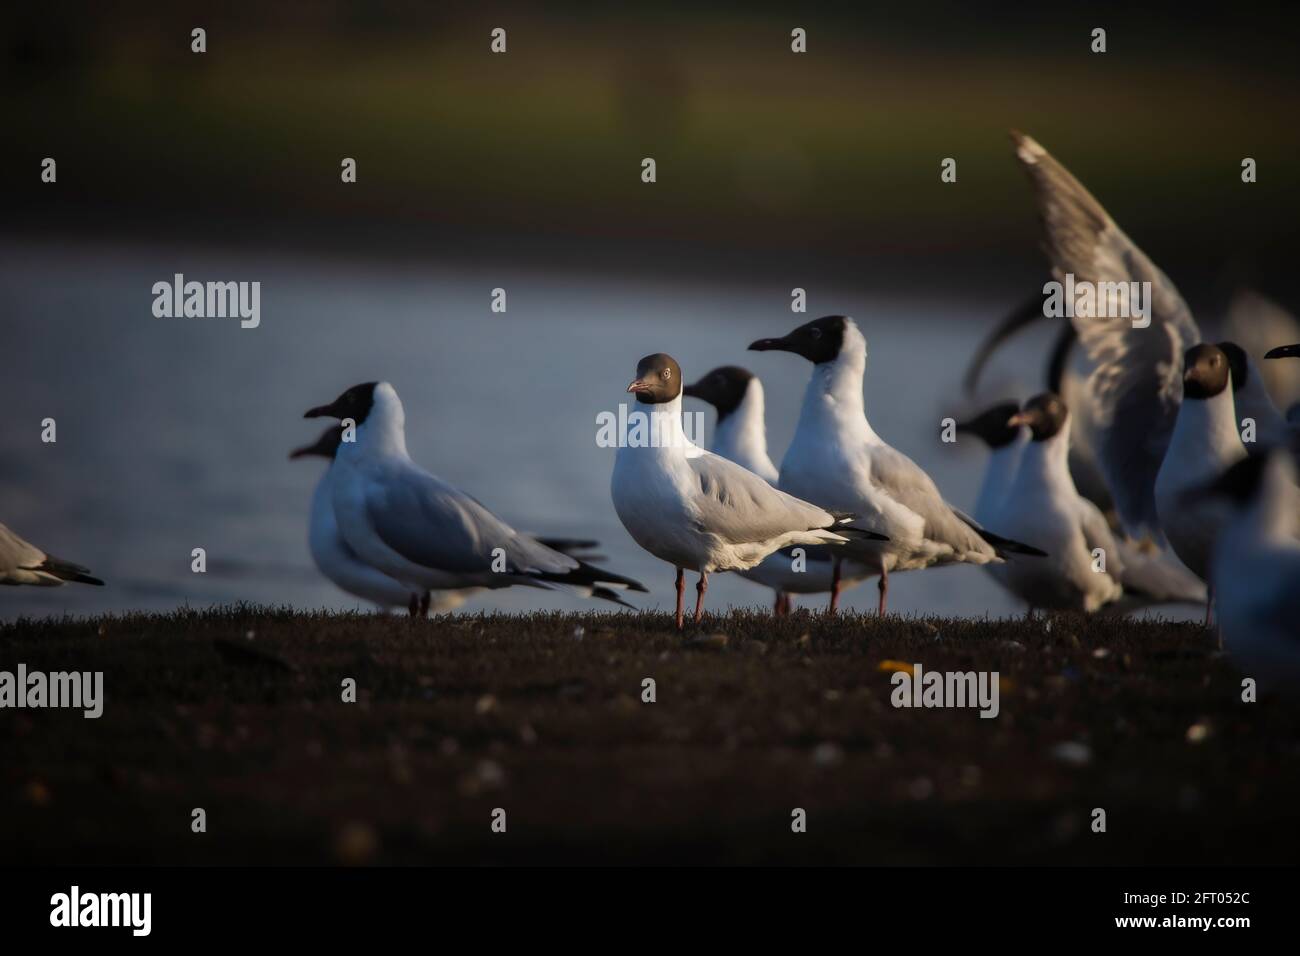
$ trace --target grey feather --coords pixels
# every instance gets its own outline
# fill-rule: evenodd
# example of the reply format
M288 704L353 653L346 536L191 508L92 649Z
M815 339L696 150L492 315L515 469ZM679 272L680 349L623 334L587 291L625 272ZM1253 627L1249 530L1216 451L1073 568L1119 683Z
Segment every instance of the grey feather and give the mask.
M515 531L473 498L430 475L412 472L404 482L388 482L366 500L368 514L378 538L404 558L421 566L456 573L491 572L495 549L503 548L509 571L561 573L578 568L579 562Z
M1129 318L1072 318L1083 349L1096 366L1089 381L1089 393L1100 434L1098 455L1124 526L1134 537L1146 533L1161 537L1154 499L1155 478L1167 448L1182 397L1182 357L1185 350L1201 341L1201 334L1189 309L1176 287L1113 221L1100 204L1069 171L1029 137L1013 133L1017 155L1032 183L1043 226L1045 250L1057 281L1072 273L1077 282L1151 282L1151 326L1137 329Z
M778 490L761 477L730 461L710 452L687 460L699 486L699 494L691 501L697 510L698 527L733 545L770 541L791 532L833 528L838 519L829 512Z
M946 501L930 476L906 455L889 446L881 446L872 448L870 482L892 499L924 520L924 538L951 546L958 553L991 553L995 550L977 532L970 521Z

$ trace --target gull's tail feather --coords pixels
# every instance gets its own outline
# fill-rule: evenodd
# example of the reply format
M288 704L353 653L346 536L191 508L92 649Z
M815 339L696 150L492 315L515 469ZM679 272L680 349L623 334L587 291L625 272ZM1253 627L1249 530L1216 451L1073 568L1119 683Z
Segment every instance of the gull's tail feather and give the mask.
M994 548L999 557L1005 558L1009 555L1023 555L1039 557L1048 557L1047 552L1027 544L1000 536L983 528L973 525L974 530L990 545Z
M864 529L849 527L839 526L835 528L834 533L847 539L851 542L878 541L886 541L890 540L888 536L872 531Z
M638 610L635 606L623 600L615 591L602 587L596 587L591 590L590 596L594 598L611 602L628 609L633 610Z
M984 541L993 547L998 557L1005 559L1009 554L1015 554L1039 557L1048 557L1047 553L1033 546L1011 539L1006 538L989 531L971 516L961 510L950 505L951 512L978 534Z
M34 569L50 574L64 581L87 584L97 586L104 586L104 581L90 575L88 568L47 554L45 560Z
M851 541L886 541L890 540L888 536L866 529L847 527L853 522L859 520L855 513L831 511L834 521L831 525L818 530L828 530Z
M532 576L541 580L580 589L585 589L590 595L596 588L611 589L624 589L648 593L648 589L642 584L634 579L598 568L579 560L577 568L564 572L539 572Z

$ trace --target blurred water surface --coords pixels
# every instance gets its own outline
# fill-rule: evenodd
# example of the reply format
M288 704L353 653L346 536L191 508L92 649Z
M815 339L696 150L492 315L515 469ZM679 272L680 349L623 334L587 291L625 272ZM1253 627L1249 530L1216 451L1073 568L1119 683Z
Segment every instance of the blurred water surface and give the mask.
M538 534L597 537L611 567L648 583L642 607L672 608L672 569L639 550L619 524L607 493L614 451L596 446L597 413L617 409L640 356L659 350L675 355L689 381L718 364L744 363L766 382L771 453L778 463L794 426L809 367L794 355L747 353L746 344L820 314L840 311L857 317L870 343L866 403L875 430L927 468L955 505L971 506L984 462L983 450L939 443L939 421L964 412L957 380L977 340L1020 292L979 300L946 298L938 282L923 282L916 297L888 300L857 289L810 288L808 316L789 312L790 279L736 287L638 277L386 267L371 261L289 259L231 250L83 244L7 246L0 257L0 336L6 408L0 422L0 520L50 552L87 564L108 587L0 588L0 618L200 606L244 600L306 608L356 608L359 604L316 574L305 543L309 499L324 462L286 459L290 450L315 438L323 424L301 414L358 381L392 381L406 403L408 448L421 465L470 492L517 526ZM900 612L1001 616L1019 609L977 568L952 568L895 577L890 608ZM261 281L261 327L241 330L237 319L159 319L151 314L153 284L178 272L193 280ZM994 365L989 397L1023 396L1036 387L1047 335L1030 333L1012 344ZM480 596L464 610L583 609L589 603L557 593L512 588ZM768 604L771 593L731 574L712 579L708 606ZM873 584L848 593L850 607L875 607ZM490 291L506 288L508 312L489 311ZM41 420L57 420L57 444L41 443ZM191 572L191 550L207 551L208 573Z

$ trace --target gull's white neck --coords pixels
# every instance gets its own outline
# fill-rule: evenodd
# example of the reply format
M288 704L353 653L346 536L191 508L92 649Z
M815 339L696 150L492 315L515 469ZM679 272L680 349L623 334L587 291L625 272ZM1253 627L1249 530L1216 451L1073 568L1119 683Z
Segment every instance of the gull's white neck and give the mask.
M1229 464L1241 457L1244 447L1237 429L1234 398L1231 388L1225 388L1219 394L1206 399L1184 399L1179 408L1165 460L1176 457L1181 468L1194 475L1217 475Z
M1069 440L1068 421L1057 433L1048 439L1029 442L1023 449L1015 482L1016 488L1041 487L1045 486L1077 494L1068 466Z
M747 385L745 394L738 406L728 415L718 422L715 432L713 451L772 482L776 481L779 473L768 455L765 430L765 407L763 387L758 378L751 378Z
M371 456L409 458L404 433L404 409L396 391L387 383L381 383L375 387L372 407L365 420L356 428L356 440L352 443L343 442L340 446L340 455L366 454Z
M1021 456L1028 441L1028 432L1021 428L1015 440L991 451L984 478L974 506L974 518L983 523L993 519L1017 472Z
M820 431L829 429L840 435L864 437L871 442L880 442L866 419L863 389L867 352L865 339L852 321L846 321L840 352L833 361L816 364L805 393L797 430L808 428Z
M636 402L632 412L646 415L645 442L631 447L637 447L670 457L691 457L701 454L702 450L689 439L684 431L682 419L682 398L680 394L666 403L651 404ZM629 434L635 430L634 426L629 428Z

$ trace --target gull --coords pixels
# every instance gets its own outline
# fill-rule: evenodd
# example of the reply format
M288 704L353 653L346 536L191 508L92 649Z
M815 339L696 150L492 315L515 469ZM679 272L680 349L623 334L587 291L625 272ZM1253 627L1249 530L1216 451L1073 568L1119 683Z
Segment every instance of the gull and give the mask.
M1072 324L1093 366L1086 388L1090 418L1096 422L1098 459L1124 528L1135 539L1148 533L1157 544L1167 540L1184 565L1206 580L1210 551L1224 516L1223 508L1207 500L1194 508L1184 507L1183 493L1219 474L1248 454L1238 428L1234 389L1239 389L1245 402L1257 404L1262 391L1248 388L1258 377L1240 351L1203 342L1198 327L1177 288L1120 229L1094 197L1035 140L1013 132L1016 155L1033 184L1052 272L1057 280L1103 284L1149 283L1148 316L1138 323L1127 317L1074 316ZM1276 430L1275 420L1263 406L1251 409L1259 430ZM1207 627L1213 595L1211 588L1206 610Z
M1258 366L1249 356L1266 352L1270 343L1300 332L1300 324L1290 313L1258 292L1243 288L1234 294L1219 332L1228 338L1216 344L1228 355L1233 378L1234 400L1238 417L1255 422L1256 443L1247 447L1248 452L1288 441L1294 425L1279 410L1279 404L1290 404L1300 392L1300 368L1282 371L1274 363ZM1081 493L1099 505L1109 518L1116 507L1097 460L1098 425L1087 389L1088 381L1096 366L1081 350L1074 326L1068 322L1058 322L1060 330L1048 355L1044 377L1045 390L1059 394L1071 409L1070 471ZM967 395L975 395L981 375L995 351L1012 336L1032 323L1046 320L1043 293L1037 293L1004 318L986 337L974 353L963 379Z
M796 432L780 467L779 488L830 509L861 516L855 527L869 527L889 536L887 542L864 546L863 563L880 576L878 614L885 614L889 573L956 563L983 564L1000 561L1009 553L1042 555L1038 550L990 533L946 502L927 473L906 456L889 445L873 430L864 413L863 384L867 355L866 341L852 319L844 316L827 316L802 325L782 338L761 339L749 345L752 351L780 350L800 355L813 363L813 373L805 394Z
M1174 552L1197 575L1208 582L1210 553L1227 513L1218 502L1207 499L1190 506L1185 499L1186 492L1209 481L1248 454L1238 432L1228 356L1217 346L1203 343L1188 349L1183 359L1182 400L1176 414L1171 435L1155 478L1153 497L1160 526ZM1208 626L1212 596L1207 604L1206 621Z
M1022 449L1016 471L991 520L1010 533L1027 537L1048 552L1049 557L1039 561L1001 565L996 576L1007 588L1027 601L1031 609L1093 612L1123 596L1122 567L1117 544L1100 509L1079 494L1068 469L1069 435L1069 410L1058 396L1046 392L1027 401L1022 410L1007 420L1010 427L1026 426L1032 439Z
M431 592L412 588L363 562L340 535L334 514L332 477L334 459L341 441L344 426L335 424L326 429L314 443L291 452L290 459L314 456L325 458L329 463L314 491L311 506L308 541L313 560L323 575L342 590L371 602L384 609L406 607L412 616L425 616L431 608L436 613L454 610L478 589L463 589Z
M407 454L404 430L404 409L395 388L387 382L367 382L348 389L330 404L310 409L304 417L330 416L355 429L352 442L344 434L331 468L332 503L339 534L360 560L417 592L478 587L494 589L516 585L567 590L627 606L616 592L623 589L645 591L637 581L591 566L512 528L475 499L419 467Z
M683 396L703 400L715 408L717 415L712 452L739 464L775 486L779 476L778 470L768 455L764 411L764 391L760 379L748 370L737 366L723 366L710 371L697 382L683 389ZM833 591L834 557L830 546L802 546L802 570L797 570L795 548L786 548L767 557L756 567L739 572L741 576L770 588L775 592L774 612L778 617L788 614L792 606L792 594L813 594ZM841 574L841 588L850 587L871 576L870 570L850 561Z
M0 585L60 586L69 582L100 586L105 583L100 579L90 576L88 568L50 555L23 539L4 525L0 523Z
M776 489L762 477L729 460L698 447L686 437L681 424L682 385L680 365L670 356L659 352L641 359L627 393L635 394L639 411L648 425L639 439L635 428L619 442L611 482L611 495L618 517L634 540L646 551L676 567L676 621L679 631L683 626L684 570L699 572L694 622L700 622L708 576L712 571L749 570L774 552L792 545L848 544L852 540L882 539L876 532L839 533L854 517L845 513L833 513Z
M1217 600L1219 627L1224 648L1245 672L1263 686L1300 685L1300 575L1300 542L1296 540L1297 498L1296 470L1290 456L1280 451L1240 461L1200 493L1228 500L1233 511L1216 541L1211 573Z
M1107 557L1094 573L1109 575L1123 586L1123 597L1112 606L1120 610L1132 610L1149 604L1170 603L1204 604L1207 587L1180 563L1172 553L1122 536L1116 537L1103 511L1091 500L1076 490L1080 527L1098 541ZM1028 505L1011 492L1031 433L1016 420L1020 416L1038 417L1027 405L1023 413L1013 401L999 403L967 421L957 423L957 432L975 435L989 447L991 452L973 515L980 523L994 523L1009 531L1012 525L1003 518L1011 508L1023 512ZM984 566L991 576L1032 608L1050 606L1039 591L1014 586L1025 578L1019 571L1035 565L1004 564ZM1070 423L1074 415L1063 398L1049 394L1038 398L1044 405L1048 398L1058 398L1061 407L1042 410L1044 415L1066 414L1057 435L1036 439L1049 446L1052 442L1070 444L1075 433ZM1062 478L1054 476L1051 496L1054 502L1069 501ZM1058 552L1031 530L1024 536L1047 549L1051 562ZM1041 491L1047 483L1030 480L1027 473L1021 480ZM1092 582L1096 594L1106 589ZM1073 485L1073 471L1066 473ZM1104 541L1109 533L1113 542Z

